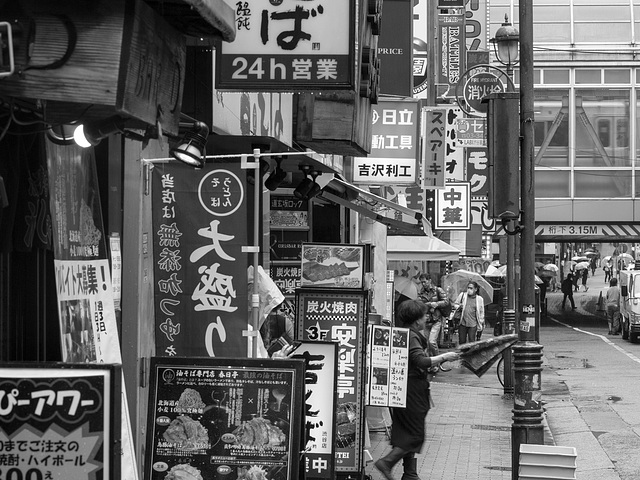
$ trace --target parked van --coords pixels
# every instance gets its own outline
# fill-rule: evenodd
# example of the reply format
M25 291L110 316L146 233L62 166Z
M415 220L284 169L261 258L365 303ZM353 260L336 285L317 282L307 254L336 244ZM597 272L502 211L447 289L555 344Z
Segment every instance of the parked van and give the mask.
M622 318L623 339L627 339L633 342L637 341L640 336L640 265L636 263L630 265L631 270L620 270L620 280L621 300L620 311Z

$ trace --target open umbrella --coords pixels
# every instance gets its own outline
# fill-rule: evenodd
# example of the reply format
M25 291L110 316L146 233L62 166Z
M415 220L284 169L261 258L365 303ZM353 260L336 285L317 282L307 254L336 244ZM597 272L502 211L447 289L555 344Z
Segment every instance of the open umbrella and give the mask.
M544 282L538 275L534 275L534 280L536 284L543 284Z
M635 259L630 254L626 253L622 253L618 256L621 260L622 259L625 261L632 261Z
M460 292L466 291L469 282L473 281L477 283L479 287L479 292L485 303L487 305L493 302L493 288L489 282L478 273L465 270L459 270L444 276L442 280L442 285L446 292L448 297L451 301L455 301Z
M590 257L597 256L598 254L596 252L592 251L585 251L584 254L585 256Z
M540 262L535 262L534 265L535 269L539 269L543 268L545 264L544 264Z
M577 262L588 261L589 259L589 258L585 256L579 255L580 256L575 256L570 259Z
M542 270L548 270L552 272L556 272L559 270L558 266L552 263L547 263L543 268L542 266Z
M606 265L609 265L610 267L611 263L610 262L612 257L610 256L606 256L601 259L600 266L603 267Z
M418 298L419 288L416 282L412 279L408 277L399 276L394 278L394 289L399 293L409 298L414 300Z
M575 266L575 270L589 269L590 265L588 261L584 261L577 263Z
M540 272L539 272L538 276L542 278L552 278L556 276L556 272L549 270L545 269Z
M506 266L496 266L490 265L487 269L485 273L485 277L505 277L506 275Z

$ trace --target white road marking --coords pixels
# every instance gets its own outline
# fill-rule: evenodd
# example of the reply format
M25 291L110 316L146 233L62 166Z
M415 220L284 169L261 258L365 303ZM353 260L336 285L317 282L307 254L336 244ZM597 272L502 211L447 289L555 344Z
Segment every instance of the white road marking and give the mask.
M599 338L603 341L629 358L635 362L640 364L640 358L639 358L623 349L623 348L614 343L605 336L591 332L580 329L566 324L553 318L549 317L549 319L559 324L564 326L577 332L582 333Z

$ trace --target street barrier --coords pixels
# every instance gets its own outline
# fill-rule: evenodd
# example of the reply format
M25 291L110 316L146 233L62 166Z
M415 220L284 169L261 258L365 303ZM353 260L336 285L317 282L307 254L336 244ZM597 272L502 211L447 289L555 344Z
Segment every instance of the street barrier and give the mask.
M519 480L574 480L575 478L577 452L574 447L542 445L532 444L520 444Z

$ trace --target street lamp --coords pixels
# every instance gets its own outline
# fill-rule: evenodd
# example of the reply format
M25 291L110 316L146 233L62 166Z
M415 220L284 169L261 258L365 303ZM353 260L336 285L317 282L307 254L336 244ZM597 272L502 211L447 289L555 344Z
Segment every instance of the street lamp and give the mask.
M497 31L494 38L490 39L490 41L493 45L495 54L498 61L507 67L507 75L511 78L513 71L513 66L518 62L519 52L519 44L520 38L518 30L508 21L508 17L505 13L505 21Z

